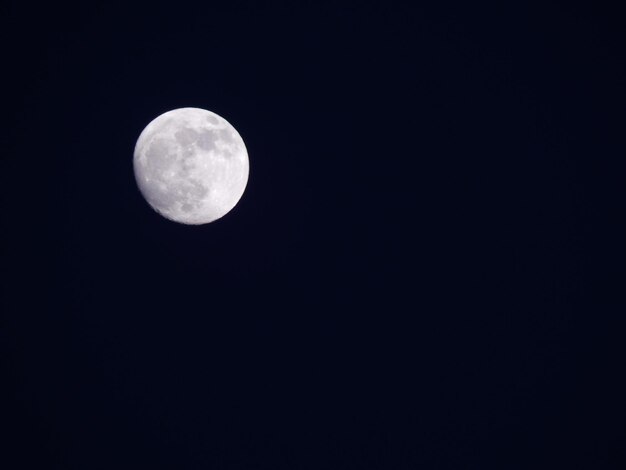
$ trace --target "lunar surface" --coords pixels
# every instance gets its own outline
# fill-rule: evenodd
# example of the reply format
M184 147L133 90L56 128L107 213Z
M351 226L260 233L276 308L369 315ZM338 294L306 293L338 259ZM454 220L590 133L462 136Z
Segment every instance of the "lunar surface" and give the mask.
M134 152L134 173L140 191L152 208L167 219L184 224L204 224L217 220L233 209L240 199L246 187L249 171L248 154L242 138L232 125L219 115L199 108L181 108L164 113L149 123L139 136Z

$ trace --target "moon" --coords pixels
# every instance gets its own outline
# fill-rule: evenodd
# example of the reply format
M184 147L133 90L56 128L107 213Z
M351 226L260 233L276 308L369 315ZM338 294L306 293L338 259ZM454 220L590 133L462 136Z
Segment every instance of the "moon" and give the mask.
M135 146L133 162L135 178L140 192L152 208L167 219L183 224L196 225L210 223L222 217L233 209L242 196L247 184L249 172L249 158L243 139L232 125L222 117L208 110L190 107L171 110L162 114L149 123L141 133Z

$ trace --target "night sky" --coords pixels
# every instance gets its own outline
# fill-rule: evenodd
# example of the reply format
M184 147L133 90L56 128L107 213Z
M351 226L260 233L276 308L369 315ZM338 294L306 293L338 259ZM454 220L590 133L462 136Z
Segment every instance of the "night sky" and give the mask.
M6 3L0 8L3 88L0 205L0 468L8 470L209 469L222 470L621 469L626 461L626 268L625 30L620 12L599 2L428 2L250 2L179 2ZM234 210L211 225L187 226L170 222L152 210L136 188L132 164L134 144L143 128L159 114L180 107L199 107L218 113L235 126L247 145L251 171L246 192Z

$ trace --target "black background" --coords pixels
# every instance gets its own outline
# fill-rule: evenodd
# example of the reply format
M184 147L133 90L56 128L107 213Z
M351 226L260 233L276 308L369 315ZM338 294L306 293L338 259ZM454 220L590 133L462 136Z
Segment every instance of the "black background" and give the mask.
M1 467L8 469L434 469L623 468L626 445L625 381L626 169L624 146L625 75L623 15L601 3L539 2L400 4L380 1L255 3L178 1L163 3L5 3L2 10L4 96L1 178L2 314L0 319ZM184 226L164 220L149 208L136 188L132 168L133 147L141 130L160 113L187 105L212 110L232 122L247 143L251 167L247 191L234 210L218 222L202 226Z

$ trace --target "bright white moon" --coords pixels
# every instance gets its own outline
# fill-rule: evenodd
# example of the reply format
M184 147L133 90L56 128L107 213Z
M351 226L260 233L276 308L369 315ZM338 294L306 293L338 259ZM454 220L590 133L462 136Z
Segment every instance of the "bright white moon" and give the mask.
M199 108L181 108L164 113L149 123L139 136L134 152L134 173L140 191L152 208L168 219L185 224L204 224L217 220L233 209L240 199L246 187L249 171L248 154L242 138L232 125L219 115Z

